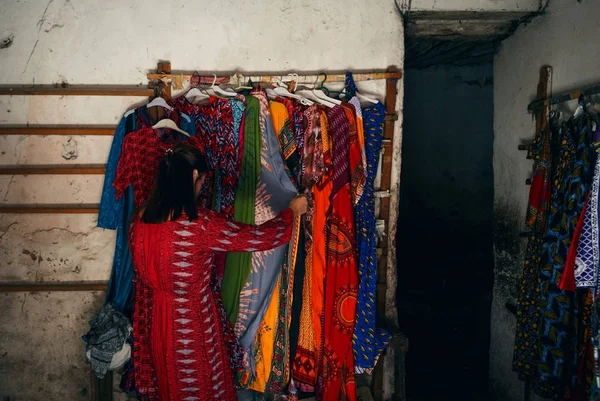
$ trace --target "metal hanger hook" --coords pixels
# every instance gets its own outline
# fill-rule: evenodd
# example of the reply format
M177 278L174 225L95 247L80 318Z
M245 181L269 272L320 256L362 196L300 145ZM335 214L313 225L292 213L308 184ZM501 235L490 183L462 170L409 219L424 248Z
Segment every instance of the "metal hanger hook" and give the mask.
M320 72L317 77L317 78L322 75L324 76L324 78L320 85L319 89L321 89L328 97L329 95L329 91L324 85L327 79L327 74L323 72Z
M324 88L324 85L327 79L327 74L323 72L320 72L317 77L317 81L318 83L318 79L322 74L324 77L324 78L320 85L320 88Z

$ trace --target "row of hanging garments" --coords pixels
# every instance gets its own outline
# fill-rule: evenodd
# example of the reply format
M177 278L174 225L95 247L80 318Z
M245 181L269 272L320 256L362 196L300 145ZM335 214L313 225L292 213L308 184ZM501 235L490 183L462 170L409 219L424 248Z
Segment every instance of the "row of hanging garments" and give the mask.
M528 151L528 157L534 161L534 173L531 184L526 223L530 231L525 255L524 270L517 306L517 320L513 366L520 379L529 382L534 392L545 398L559 400L586 401L599 399L598 342L598 308L600 256L600 228L598 223L600 178L600 165L597 151L600 138L600 126L596 112L580 99L580 106L572 117L565 121L559 121L559 114L552 111L549 129L538 132Z
M319 400L356 400L355 373L371 373L382 350L389 344L390 334L376 327L376 221L374 183L382 144L385 107L379 102L358 93L351 73L347 73L344 92L339 93L346 101L327 96L321 90L294 90L278 85L265 91L259 87L243 87L243 93L214 86L204 90L195 83L185 95L166 101L160 98L125 114L115 133L109 156L97 226L117 231L116 247L105 310L132 319L133 331L126 344L132 354L125 366L121 388L137 392L140 399L160 400L161 372L150 355L152 327L163 322L152 322L151 289L135 277L127 235L134 212L148 200L160 158L178 143L185 142L202 150L211 171L201 191L200 206L224 214L234 222L259 225L283 213L292 198L301 192L309 197L311 206L305 216L295 219L290 243L268 251L216 253L210 283L221 319L219 332L227 339L227 358L235 373L233 380L240 399L260 399L265 396L285 395L293 399L303 393L314 393ZM94 370L99 377L115 367L113 355L119 354L122 361L121 342L89 341L90 338L123 338L126 328L117 330L122 336L106 336L99 321L86 337ZM220 388L221 383L199 383L187 376L180 380L186 385L178 399L201 400L196 394L211 394L209 386ZM184 372L211 368L189 356ZM185 314L186 309L176 309L181 314L176 322L195 325ZM186 356L194 351L183 346L182 351L168 345L165 352L183 352ZM186 346L188 340L171 338ZM115 325L106 325L105 329L115 331ZM183 277L178 285L187 286Z

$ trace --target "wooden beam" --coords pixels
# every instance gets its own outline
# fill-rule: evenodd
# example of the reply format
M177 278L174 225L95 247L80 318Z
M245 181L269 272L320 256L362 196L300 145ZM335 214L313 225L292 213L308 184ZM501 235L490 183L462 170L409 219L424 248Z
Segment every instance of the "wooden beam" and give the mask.
M462 20L497 21L510 21L519 20L530 15L532 11L450 11L411 11L409 14L409 21L430 20L428 21L457 20L464 21Z
M59 204L49 205L45 204L17 205L6 204L0 206L0 214L97 214L99 210L99 205L95 204L87 204L57 205Z
M377 254L377 270L378 268L376 306L378 316L386 316L387 277L387 270L392 267L387 264L388 254L388 247L390 220L390 197L380 197L379 219L385 222L384 238L379 243L379 248ZM388 118L384 120L383 151L383 156L381 174L381 183L379 191L389 191L391 188L391 178L393 154L393 147L392 143L394 135L394 130L395 118ZM385 372L383 368L384 363L383 360L385 356L381 355L380 361L376 366L373 375L373 395L375 400L379 401L383 399L384 376L394 375L394 372ZM385 100L386 116L392 116L396 114L397 82L398 78L388 78L386 81L386 91Z
M0 165L0 175L91 175L104 174L106 169L106 165L95 165L26 165L4 166Z
M154 90L140 86L127 86L77 85L63 84L65 85L37 85L31 86L21 85L0 85L0 96L15 96L19 95L26 96L36 95L47 96L121 96L125 97L142 96L151 96Z
M460 40L482 40L482 38L499 37L503 37L509 35L514 28L514 24L510 21L467 20L463 21L455 20L433 20L429 21L418 21L407 24L406 31L406 35L410 37L418 37L439 38L449 40L453 39Z
M108 371L103 379L99 379L90 368L90 401L113 401L113 371Z
M83 292L92 291L106 291L108 286L108 282L92 281L87 282L59 282L15 283L0 283L0 292L62 292L79 291Z
M157 64L157 73L163 75L170 75L171 73L171 63L167 61L162 61ZM162 89L162 93L160 93L160 96L164 97L166 99L170 99L171 97L171 85L165 85Z
M116 126L39 126L0 126L0 135L27 135L46 136L50 135L55 136L113 136Z
M539 80L537 88L537 99L545 99L551 97L552 73L552 68L549 66L544 66L540 69ZM549 123L550 105L546 105L535 112L536 129L536 133L547 130Z

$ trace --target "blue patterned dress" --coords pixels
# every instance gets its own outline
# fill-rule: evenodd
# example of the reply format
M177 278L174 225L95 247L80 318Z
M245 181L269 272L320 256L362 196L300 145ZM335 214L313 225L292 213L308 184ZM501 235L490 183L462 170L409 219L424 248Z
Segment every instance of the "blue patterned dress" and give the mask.
M376 177L382 144L385 115L385 108L383 104L379 103L361 108L365 140L366 170L366 181L363 193L354 209L355 218L356 244L358 251L359 288L354 331L353 336L353 349L355 360L355 373L370 373L374 367L381 352L386 348L390 341L390 334L376 327L377 267L376 253L377 241L375 214L374 181ZM351 74L349 71L346 75L346 90L350 95L354 96L357 90Z
M586 365L586 349L590 340L585 333L590 323L591 311L586 290L578 290L577 294L561 290L558 286L572 238L591 183L596 155L595 149L591 145L592 135L587 116L583 116L580 120L567 122L563 127L559 138L557 163L553 166L552 191L548 226L544 240L540 274L540 292L539 359L537 365L537 375L534 385L534 391L539 395L546 398L562 397L566 387L567 391L577 391L583 387L580 382L590 369Z

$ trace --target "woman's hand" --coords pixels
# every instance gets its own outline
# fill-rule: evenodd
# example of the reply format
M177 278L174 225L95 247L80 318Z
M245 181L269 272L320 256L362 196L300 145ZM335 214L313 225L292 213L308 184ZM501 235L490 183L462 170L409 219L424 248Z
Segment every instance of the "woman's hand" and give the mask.
M308 208L308 201L306 196L304 195L301 195L297 196L290 202L289 207L293 211L296 216L300 216L306 213Z

